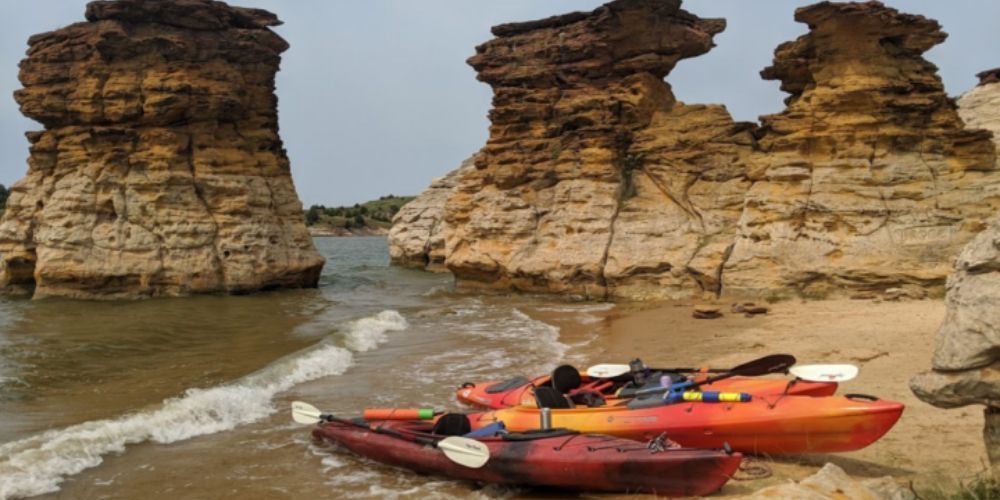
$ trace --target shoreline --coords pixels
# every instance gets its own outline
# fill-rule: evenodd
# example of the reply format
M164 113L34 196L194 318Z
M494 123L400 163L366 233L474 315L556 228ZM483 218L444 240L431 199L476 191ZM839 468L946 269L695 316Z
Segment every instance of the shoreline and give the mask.
M587 337L594 339L579 347L572 357L587 360L581 366L598 363L626 363L638 355L649 365L733 366L759 356L777 353L795 354L799 363L853 363L861 369L858 378L841 384L837 394L862 393L902 402L907 406L899 422L882 439L862 450L845 453L758 458L772 473L764 479L730 481L719 496L745 495L765 487L811 476L827 462L835 463L856 479L890 476L904 484L911 481L919 491L951 491L986 468L988 462L982 437L983 415L979 408L971 407L943 410L922 402L909 390L908 381L915 373L929 369L936 333L946 311L942 299L884 302L836 299L820 301L786 301L769 305L770 313L750 318L728 311L729 301L721 302L724 317L710 320L694 319L691 315L695 301L680 301L649 303L623 302L608 310L588 313L601 319L584 324L562 314L531 311L533 317L560 327L562 341L571 343L576 339Z

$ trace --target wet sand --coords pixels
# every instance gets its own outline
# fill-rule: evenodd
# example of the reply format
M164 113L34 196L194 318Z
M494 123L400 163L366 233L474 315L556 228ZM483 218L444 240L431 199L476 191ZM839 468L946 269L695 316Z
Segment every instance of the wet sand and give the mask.
M982 438L983 415L977 406L944 411L919 401L908 388L909 377L929 368L936 332L946 310L941 300L894 302L835 300L804 302L788 301L770 305L771 313L751 318L728 312L730 302L721 303L724 317L711 320L692 319L692 303L622 304L600 315L602 319L583 326L569 318L542 315L538 318L561 326L564 338L578 335L577 329L598 330L598 336L580 355L592 362L626 363L638 354L650 365L729 367L766 354L787 353L795 355L800 363L851 363L860 367L860 376L841 385L839 393L862 393L903 402L907 407L899 423L879 441L865 449L849 453L795 456L761 460L772 472L769 478L729 482L721 496L746 494L766 486L808 476L830 461L857 478L891 475L904 484L913 481L917 490L950 490L984 470L987 459Z

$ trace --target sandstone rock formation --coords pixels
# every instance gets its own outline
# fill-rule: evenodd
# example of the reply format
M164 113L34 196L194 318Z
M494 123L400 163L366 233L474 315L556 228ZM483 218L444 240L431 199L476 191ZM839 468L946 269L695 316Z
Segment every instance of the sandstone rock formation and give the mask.
M432 271L445 271L445 236L446 227L443 216L446 202L456 186L460 177L474 168L475 155L464 161L460 167L433 181L428 189L402 207L393 218L393 224L388 236L388 246L392 264L407 267L421 268Z
M1000 218L996 218L988 229L975 237L958 256L953 274L948 278L948 291L946 296L947 314L944 322L939 330L932 365L933 371L920 374L911 380L911 387L917 396L929 403L946 408L975 404L987 405L984 435L991 460L995 466L1000 466ZM996 77L1000 70L980 73L982 83L959 100L961 114L966 121L994 131L994 140L1000 144L1000 82Z
M762 72L763 78L781 80L783 90L791 93L784 113L762 117L760 168L751 172L752 186L746 194L739 237L724 271L727 288L752 291L792 288L820 293L843 288L883 290L908 284L941 288L954 256L1000 208L1000 178L994 164L995 152L987 131L965 129L933 66L920 55L946 38L937 22L918 16L902 14L879 3L821 3L796 10L795 19L808 24L811 32L778 47L773 65Z
M447 206L446 262L461 284L567 293L589 297L626 294L660 296L680 289L717 291L719 267L733 236L745 185L744 156L750 152L751 126L734 123L722 106L688 106L676 101L663 77L682 59L703 54L713 46L712 37L724 29L724 20L704 20L680 9L678 0L617 0L588 13L575 13L532 22L502 25L492 29L497 38L480 46L469 62L494 90L491 135L472 172L462 176Z
M876 292L942 289L952 259L1000 207L1000 177L989 132L965 127L935 70L920 54L946 38L936 21L905 14L877 3L821 3L796 10L796 19L810 25L810 33L778 47L773 65L761 73L790 93L784 113L763 117L763 127L733 121L722 105L689 105L676 101L663 77L682 59L707 53L725 21L700 19L680 9L680 1L616 0L593 11L494 27L496 38L478 47L469 62L494 91L490 137L471 171L462 174L447 203L444 260L460 285L563 293L587 297L655 298L705 294L824 294L845 290Z
M87 21L31 37L19 76L24 87L14 95L24 114L42 123L46 130L27 134L31 144L28 175L14 185L0 228L0 282L9 289L34 290L35 297L54 295L85 298L120 298L218 292L240 293L264 288L314 286L324 263L307 233L278 130L274 78L287 43L268 28L281 23L273 14L262 10L237 8L212 0L121 0L92 2L86 8Z
M993 140L1000 153L1000 68L991 69L977 74L980 79L980 84L960 97L957 102L960 116L968 127L987 130L993 133Z
M898 484L890 477L864 479L859 481L848 476L844 470L831 463L827 463L815 474L796 483L791 482L762 489L752 494L736 498L744 500L785 499L810 500L838 500L842 499L865 500L916 500L916 496L912 491Z

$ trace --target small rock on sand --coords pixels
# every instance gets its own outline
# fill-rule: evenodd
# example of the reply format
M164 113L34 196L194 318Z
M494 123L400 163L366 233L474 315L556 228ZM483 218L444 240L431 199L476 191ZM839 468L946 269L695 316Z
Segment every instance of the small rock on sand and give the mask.
M718 306L710 305L700 304L694 306L694 311L692 316L697 319L712 319L721 317L722 315Z
M850 477L840 467L828 462L815 474L796 483L792 482L765 488L743 497L738 498L745 500L774 499L830 500L842 499L873 500L887 499L898 500L915 500L916 496L908 489L900 485L889 477L870 479L859 481Z

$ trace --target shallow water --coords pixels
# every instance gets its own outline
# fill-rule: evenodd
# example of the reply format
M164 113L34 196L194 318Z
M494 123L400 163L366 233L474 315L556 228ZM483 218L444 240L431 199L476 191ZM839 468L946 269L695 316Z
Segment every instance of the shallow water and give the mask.
M413 406L456 407L452 392L460 382L547 371L561 359L573 360L593 338L590 328L611 305L575 304L535 297L457 294L451 290L451 277L390 267L384 238L317 238L317 246L328 260L318 289L272 292L250 296L185 298L112 303L57 300L0 300L0 498L42 495L63 498L298 498L335 493L346 497L508 496L512 491L418 476L382 466L312 442L307 428L290 422L288 403L300 398L339 415L352 416L367 406Z

